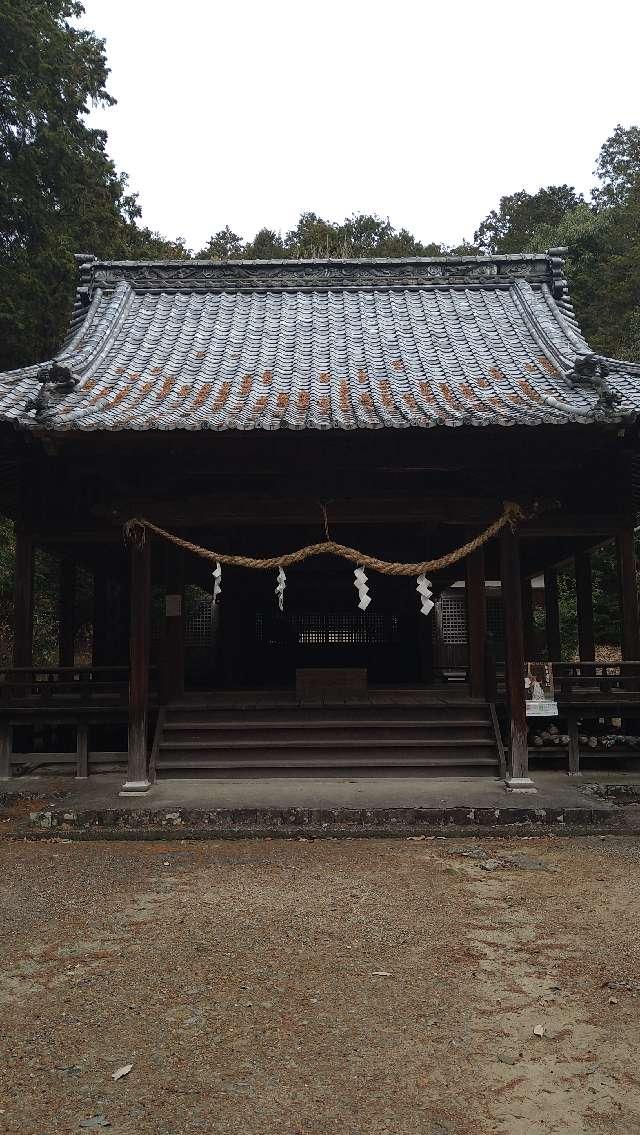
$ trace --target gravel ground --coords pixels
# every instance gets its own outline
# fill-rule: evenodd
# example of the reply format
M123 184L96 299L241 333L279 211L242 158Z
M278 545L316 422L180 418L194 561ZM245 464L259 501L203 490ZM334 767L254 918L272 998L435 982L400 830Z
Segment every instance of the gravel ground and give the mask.
M141 843L0 842L3 917L0 927L0 1014L3 1021L0 1130L38 1135L106 1128L116 1133L287 1135L546 1135L551 1132L619 1135L640 1132L640 1078L636 1056L640 1039L640 843L631 836L598 838L456 841L437 839ZM117 1081L111 1075L123 1064L133 1068Z

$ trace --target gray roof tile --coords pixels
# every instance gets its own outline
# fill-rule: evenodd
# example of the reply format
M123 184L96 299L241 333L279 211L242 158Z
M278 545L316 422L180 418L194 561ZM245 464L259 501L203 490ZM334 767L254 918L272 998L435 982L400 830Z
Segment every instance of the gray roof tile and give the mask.
M81 285L91 300L82 320L75 309L72 334L56 359L80 381L72 392L53 389L51 408L38 415L24 413L25 402L39 390L38 366L0 375L0 418L30 428L47 430L320 429L382 428L583 422L627 418L640 412L640 366L606 360L608 399L603 398L602 387L572 373L576 359L590 352L575 321L562 276L562 262L556 251L537 256L340 261L120 263L83 261Z

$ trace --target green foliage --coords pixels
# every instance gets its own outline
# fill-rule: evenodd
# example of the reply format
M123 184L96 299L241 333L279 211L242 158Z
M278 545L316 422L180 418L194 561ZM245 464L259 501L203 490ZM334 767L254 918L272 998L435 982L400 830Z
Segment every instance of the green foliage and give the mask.
M212 235L206 245L196 255L196 259L218 259L223 260L242 257L244 247L242 238L231 230L228 225L223 229Z
M621 634L619 588L615 544L609 542L591 553L593 611L594 619L594 639L596 647L608 647L620 644ZM578 656L578 633L575 573L573 564L568 564L558 571L558 589L563 657L566 661Z
M33 621L33 662L40 665L58 665L58 645L57 641L58 621L58 609L57 605L59 570L59 559L36 548L34 559L34 598Z
M480 249L489 253L516 253L525 250L540 227L559 225L566 213L576 208L584 200L572 187L562 185L542 188L532 195L524 191L502 197L497 210L492 210L481 223L474 236L474 241Z
M640 183L640 127L634 126L627 128L618 123L613 133L604 143L599 154L594 172L600 183L593 191L592 197L595 205L600 209L623 206L627 203L632 195L637 194Z
M386 257L422 255L438 255L441 250L439 245L424 245L405 229L396 230L388 218L386 220L371 214L354 214L340 222L327 221L308 211L301 216L296 227L287 233L284 244L290 256L303 258L380 256Z
M640 360L640 128L618 126L602 146L594 171L599 183L594 187L589 203L570 186L548 186L533 194L522 192L501 198L498 209L491 211L474 234L477 244L487 252L532 252L560 246L568 247L567 272L577 316L588 341L598 352L613 357Z
M135 197L126 191L126 176L118 173L106 152L106 133L88 127L85 119L91 104L109 106L114 101L105 89L108 73L103 41L70 22L82 13L82 5L74 0L0 0L0 205L0 371L48 357L58 348L67 327L75 282L74 252L87 250L101 257L180 255L180 241L173 245L135 224L140 211Z
M281 236L268 228L261 228L252 241L247 243L244 247L242 255L247 259L280 259L290 254L285 247Z
M296 226L283 236L268 228L261 228L252 240L245 242L227 226L212 236L202 250L197 254L198 258L227 259L234 258L257 259L283 259L298 258L307 259L374 256L389 257L439 255L443 250L439 244L424 245L405 229L396 230L389 221L370 214L354 214L341 222L328 221L311 212L301 214Z

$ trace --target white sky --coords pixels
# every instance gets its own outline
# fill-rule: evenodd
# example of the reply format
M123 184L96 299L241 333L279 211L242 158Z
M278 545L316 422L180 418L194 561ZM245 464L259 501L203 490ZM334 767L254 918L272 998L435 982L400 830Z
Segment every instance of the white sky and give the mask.
M425 241L460 242L506 193L566 182L588 192L597 151L618 122L640 124L638 69L640 6L631 0L323 0L85 0L85 24L107 41L111 91L119 105L92 113L92 122L108 130L110 155L140 196L144 223L171 238L181 234L195 251L226 224L247 239L262 225L285 232L306 209L336 221L355 211L378 213Z

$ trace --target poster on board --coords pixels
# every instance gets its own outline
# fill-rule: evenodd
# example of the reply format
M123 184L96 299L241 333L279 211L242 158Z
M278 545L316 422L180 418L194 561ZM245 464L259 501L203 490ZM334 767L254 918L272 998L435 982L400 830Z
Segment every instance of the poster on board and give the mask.
M528 662L526 666L525 678L526 712L527 716L542 716L546 717L559 715L554 693L553 672L551 663L539 662Z

